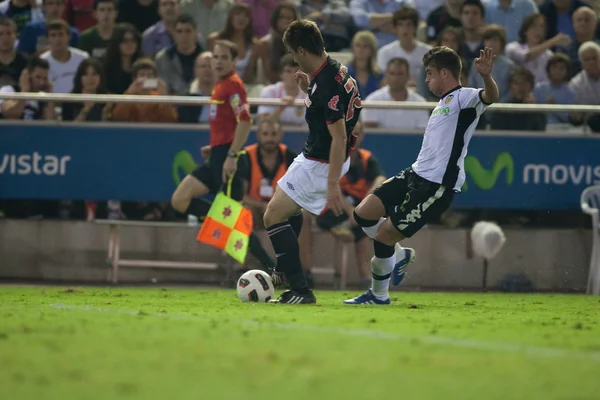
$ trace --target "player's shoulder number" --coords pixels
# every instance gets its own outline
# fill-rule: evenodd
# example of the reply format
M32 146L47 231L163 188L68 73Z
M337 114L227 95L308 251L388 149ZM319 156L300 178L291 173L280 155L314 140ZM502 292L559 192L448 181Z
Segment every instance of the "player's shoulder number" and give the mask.
M350 94L350 98L346 115L346 121L349 121L353 119L355 114L355 110L362 107L361 100L355 79L347 73L347 68L340 68L334 79L339 83L342 84L347 94ZM338 111L337 106L340 100L339 95L335 95L328 101L328 107L334 111Z

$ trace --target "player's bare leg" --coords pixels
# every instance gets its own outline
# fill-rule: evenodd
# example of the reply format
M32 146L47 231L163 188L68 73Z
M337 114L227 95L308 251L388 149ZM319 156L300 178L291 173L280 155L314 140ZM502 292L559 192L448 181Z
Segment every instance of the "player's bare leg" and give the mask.
M299 252L298 237L291 222L301 225L303 218L301 208L283 191L278 187L267 207L264 218L264 222L277 257L276 271L284 274L291 290L282 293L277 302L291 304L300 304L315 303L316 299L309 288L301 265Z

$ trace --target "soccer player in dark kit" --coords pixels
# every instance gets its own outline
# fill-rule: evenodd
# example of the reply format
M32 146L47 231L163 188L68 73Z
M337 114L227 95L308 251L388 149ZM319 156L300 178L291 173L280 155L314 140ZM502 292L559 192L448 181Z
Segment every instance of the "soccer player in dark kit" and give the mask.
M290 304L307 304L316 303L316 298L308 286L300 262L297 238L302 225L302 208L318 216L326 207L339 216L344 210L339 181L349 168L349 155L354 145L356 138L352 133L359 119L361 101L356 82L348 73L347 68L329 57L326 52L322 36L316 24L306 20L292 22L283 35L283 42L301 68L294 76L301 90L307 93L305 118L309 128L309 135L302 153L296 157L285 175L280 179L275 193L268 205L264 217L264 222L277 257L276 273L272 275L275 286L281 284L283 275L291 288L271 302Z
M199 167L183 179L172 196L171 203L174 209L182 213L202 217L206 216L212 204L198 197L211 193L215 194L220 191L225 183L231 178L231 198L240 202L244 194L244 170L249 167L243 162L238 162L238 154L246 143L251 127L251 118L245 89L242 79L235 73L235 65L238 54L237 46L232 42L218 39L215 43L211 65L218 79L211 95L209 115L210 133L210 156L207 162ZM249 242L249 250L258 260L266 271L272 274L275 264L268 253L262 246L256 234L252 233Z

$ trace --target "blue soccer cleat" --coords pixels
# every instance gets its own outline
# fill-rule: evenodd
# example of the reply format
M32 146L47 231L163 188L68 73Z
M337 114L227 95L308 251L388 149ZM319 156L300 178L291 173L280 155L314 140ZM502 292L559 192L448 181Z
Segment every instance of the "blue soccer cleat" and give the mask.
M414 249L408 248L404 248L405 256L399 260L397 255L396 262L392 274L392 282L394 286L399 285L404 279L407 266L414 261L416 257L416 253ZM400 245L396 243L396 254L399 253L398 249Z
M343 301L343 304L354 305L389 305L391 302L389 297L385 300L379 300L372 292L370 288L368 291L361 295L355 298Z

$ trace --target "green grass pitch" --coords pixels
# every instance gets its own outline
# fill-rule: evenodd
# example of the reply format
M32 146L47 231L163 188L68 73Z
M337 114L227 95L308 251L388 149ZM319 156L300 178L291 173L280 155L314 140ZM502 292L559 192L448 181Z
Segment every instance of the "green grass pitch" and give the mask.
M0 399L62 399L362 399L600 399L600 297L577 295L529 295L421 293L394 292L392 306L342 306L341 301L356 294L348 292L317 292L318 306L295 306L241 303L233 290L201 290L170 288L84 288L0 286Z

